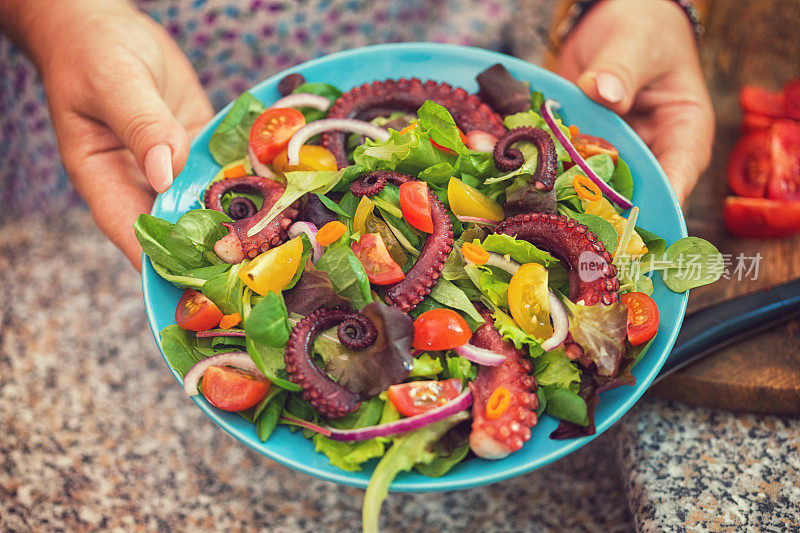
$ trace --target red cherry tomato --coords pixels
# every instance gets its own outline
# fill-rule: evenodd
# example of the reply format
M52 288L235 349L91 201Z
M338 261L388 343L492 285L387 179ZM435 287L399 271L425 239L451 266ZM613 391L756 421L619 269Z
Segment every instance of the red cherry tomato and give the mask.
M275 108L264 111L256 120L249 133L249 148L262 164L270 164L277 155L286 148L290 139L295 132L305 125L305 118L298 110L290 108Z
M214 328L219 325L223 315L220 309L209 299L201 293L192 289L186 289L180 299L176 308L175 315L176 323L182 328L193 331L203 331Z
M571 137L571 142L579 153L584 159L601 153L605 153L611 156L612 160L616 164L619 154L617 149L613 145L601 138L583 134L578 134Z
M723 217L726 226L731 233L740 237L759 238L781 238L800 232L800 204L792 201L755 198L728 197L724 206Z
M266 395L271 383L265 378L255 376L243 370L221 366L211 366L203 373L202 384L202 391L208 402L220 409L227 411L241 411L257 405Z
M784 103L785 115L789 118L796 120L800 120L800 77L789 82L784 86L783 91L785 101Z
M405 416L415 416L444 405L458 396L462 391L462 384L460 379L455 378L442 381L418 381L389 386L388 398L399 412Z
M653 338L656 334L658 329L659 315L658 309L656 304L651 297L644 293L640 292L632 292L624 294L620 297L620 301L628 307L627 324L627 333L629 342L634 346L642 344Z
M380 234L376 233L369 233L361 236L359 241L352 244L351 248L364 267L370 282L377 285L389 285L401 281L405 276L401 268L389 253Z
M779 118L784 116L785 108L785 100L782 92L772 92L762 87L756 86L745 86L741 88L739 95L739 102L743 111L757 114L773 118Z
M753 131L764 130L769 130L769 129L776 119L764 115L748 112L744 112L742 119L742 129L743 135Z
M463 345L470 340L472 333L467 323L462 316L453 310L442 308L436 308L422 313L414 322L414 334L413 347L419 350L447 350Z
M800 124L787 120L778 120L771 127L771 154L772 174L767 186L767 197L775 199L782 199L800 201Z
M423 181L410 181L400 185L399 190L399 196L401 209L403 216L410 225L419 230L428 233L433 233L433 225L430 200L427 183Z
M744 135L734 147L731 153L728 164L728 183L733 192L740 196L753 197L764 197L771 172L770 135L769 130L752 132Z

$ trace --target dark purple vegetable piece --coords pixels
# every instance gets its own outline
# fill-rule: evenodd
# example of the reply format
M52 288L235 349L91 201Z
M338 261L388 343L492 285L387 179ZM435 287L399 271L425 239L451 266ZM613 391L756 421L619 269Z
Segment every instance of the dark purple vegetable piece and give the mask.
M294 74L289 74L280 80L277 87L281 96L286 96L294 92L297 88L306 83L306 81L303 75L298 73L292 73Z
M296 285L288 291L284 291L283 296L288 313L294 313L305 316L322 307L329 308L348 305L348 301L337 293L333 287L328 272L316 269L310 261L306 266Z
M506 217L511 217L519 214L530 213L540 213L557 214L557 202L555 189L545 190L540 190L533 187L524 187L507 192L507 197L503 207Z
M531 94L529 84L516 79L511 74L502 64L498 63L480 73L476 79L479 86L478 96L497 113L504 116L531 110Z
M319 229L327 223L337 219L336 214L325 206L316 194L312 193L307 193L300 200L301 205L299 211L298 216L296 220L309 222L315 225Z

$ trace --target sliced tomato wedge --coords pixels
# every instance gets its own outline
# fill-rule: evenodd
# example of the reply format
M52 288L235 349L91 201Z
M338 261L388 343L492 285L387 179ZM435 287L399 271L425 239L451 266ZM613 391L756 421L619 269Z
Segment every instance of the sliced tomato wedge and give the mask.
M739 102L743 111L773 118L780 118L784 116L785 108L785 102L783 92L772 92L762 87L756 86L745 86L741 88L739 95Z
M744 112L742 119L742 130L744 134L754 131L763 130L768 130L776 120L774 118L759 114L750 112Z
M571 141L578 152L584 159L601 153L605 153L611 156L612 160L616 164L619 154L618 150L611 144L602 138L583 134L578 134L571 137Z
M404 218L410 225L419 230L428 233L433 233L433 223L432 219L430 198L427 183L423 181L410 181L400 185L399 190L400 207Z
M446 404L456 398L462 391L462 384L460 379L455 378L441 381L418 381L389 386L387 396L398 411L405 416L413 416L421 414Z
M731 233L737 236L752 238L779 238L789 236L800 232L800 203L791 201L760 198L727 197L723 212L723 218L726 226Z
M741 196L752 197L764 197L772 170L771 155L770 151L771 137L769 130L750 132L742 137L732 150L728 165L728 183L733 192Z
M266 395L271 384L266 378L258 377L239 369L221 366L211 366L203 373L202 384L202 391L208 402L220 409L227 411L241 411L257 405Z
M784 100L785 115L789 118L796 120L800 120L800 78L792 80L785 85L783 90L785 102Z
M464 318L458 313L450 309L436 308L422 313L414 322L414 332L413 347L419 350L448 350L462 345L468 342L472 336L472 332Z
M181 327L187 330L194 331L203 331L214 328L218 326L223 317L222 311L208 298L198 291L191 289L186 289L180 299L176 308L175 315L176 323Z
M370 282L377 285L388 285L396 283L402 280L405 276L401 268L389 253L380 234L376 233L368 233L360 237L359 241L352 244L351 249L362 264L366 272Z
M778 120L771 127L771 143L770 147L772 174L767 186L767 197L775 199L783 199L800 201L800 124L787 120Z
M255 121L249 133L249 148L262 164L269 164L281 151L285 149L294 133L305 125L305 119L300 111L290 108L275 108L264 111Z
M629 342L634 346L642 344L650 340L656 335L658 328L659 316L659 312L656 304L652 298L646 294L641 292L632 292L624 294L620 297L620 301L628 307L627 324L627 333Z

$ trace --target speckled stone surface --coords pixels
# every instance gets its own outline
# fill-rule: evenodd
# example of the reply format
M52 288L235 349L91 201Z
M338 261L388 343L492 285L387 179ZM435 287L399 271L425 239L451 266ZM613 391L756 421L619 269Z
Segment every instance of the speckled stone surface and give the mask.
M286 469L237 443L210 421L186 398L169 373L146 324L138 275L126 264L121 254L96 230L88 213L76 210L59 219L0 223L0 456L0 530L182 530L359 531L362 490L342 487ZM484 488L449 493L391 495L383 508L382 523L385 531L631 531L633 524L615 457L613 435L609 434L565 459L533 473Z

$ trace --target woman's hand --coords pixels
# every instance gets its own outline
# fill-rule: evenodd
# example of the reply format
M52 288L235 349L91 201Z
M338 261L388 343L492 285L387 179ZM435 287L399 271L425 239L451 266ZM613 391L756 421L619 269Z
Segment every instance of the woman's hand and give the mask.
M713 110L703 77L691 28L685 13L675 3L665 0L605 0L590 10L564 43L555 69L557 73L577 83L588 96L623 116L651 148L664 169L680 202L684 201L709 163L714 129Z
M140 213L149 212L156 193L167 190L187 159L190 139L213 115L212 108L190 63L164 29L126 2L117 0L76 0L51 4L29 17L30 23L21 39L41 71L51 116L63 161L73 185L87 202L99 227L125 254L138 271L142 252L133 232L134 221Z

